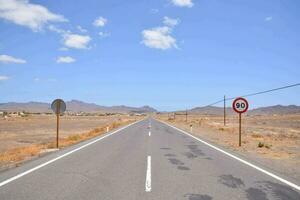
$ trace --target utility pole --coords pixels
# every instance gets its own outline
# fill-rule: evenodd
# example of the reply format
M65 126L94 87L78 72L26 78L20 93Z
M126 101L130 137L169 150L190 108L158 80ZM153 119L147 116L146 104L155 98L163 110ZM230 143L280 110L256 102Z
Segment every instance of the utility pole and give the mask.
M187 121L188 112L186 108L186 110L186 123Z
M226 97L224 94L224 126L226 126Z

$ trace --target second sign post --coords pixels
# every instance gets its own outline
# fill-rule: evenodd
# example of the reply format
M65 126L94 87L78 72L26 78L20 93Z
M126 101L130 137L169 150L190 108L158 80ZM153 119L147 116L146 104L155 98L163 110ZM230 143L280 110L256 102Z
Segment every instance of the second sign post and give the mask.
M66 105L64 101L60 99L57 99L53 101L51 105L51 108L56 115L57 119L56 137L56 148L59 148L59 120L60 114L63 114L64 113L66 109Z
M232 106L235 112L237 112L239 115L239 146L241 146L241 129L242 117L242 113L244 113L248 110L249 106L248 102L245 98L239 97L240 98L236 98L233 102L233 105Z

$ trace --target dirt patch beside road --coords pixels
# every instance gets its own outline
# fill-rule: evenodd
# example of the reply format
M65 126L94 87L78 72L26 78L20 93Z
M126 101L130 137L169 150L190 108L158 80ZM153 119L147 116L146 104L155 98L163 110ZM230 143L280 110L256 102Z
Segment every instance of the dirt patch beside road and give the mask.
M25 117L11 117L6 119L2 118L0 120L0 141L1 145L0 150L0 169L4 169L8 167L19 165L23 162L32 158L43 154L56 147L56 119L55 115L29 115ZM105 133L109 130L112 130L131 123L137 120L141 119L141 117L136 117L124 115L102 116L70 116L66 115L61 117L60 137L59 142L61 148L80 142Z
M191 132L190 126L192 125L192 134L196 135L208 141L230 149L256 162L258 162L275 170L294 178L300 182L300 114L286 115L266 115L262 116L246 115L243 116L242 147L238 147L238 116L234 115L228 116L226 126L223 125L223 116L195 115L188 115L188 121L185 120L185 116L178 116L169 118L168 115L156 115L157 118L189 132Z

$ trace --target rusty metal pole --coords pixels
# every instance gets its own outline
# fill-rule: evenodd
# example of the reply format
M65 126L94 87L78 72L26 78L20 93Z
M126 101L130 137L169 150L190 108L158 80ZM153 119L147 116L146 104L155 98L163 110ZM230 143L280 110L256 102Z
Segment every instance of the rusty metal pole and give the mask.
M241 115L243 114L239 113L239 146L241 146L241 125L242 121L241 117L243 117Z
M187 117L188 115L187 108L186 110L186 123L188 121Z
M57 131L56 140L56 147L58 150L59 146L59 124L60 110L60 103L61 102L57 103L57 110L56 114L57 118L57 128L56 133Z
M224 94L224 126L226 126L226 97Z

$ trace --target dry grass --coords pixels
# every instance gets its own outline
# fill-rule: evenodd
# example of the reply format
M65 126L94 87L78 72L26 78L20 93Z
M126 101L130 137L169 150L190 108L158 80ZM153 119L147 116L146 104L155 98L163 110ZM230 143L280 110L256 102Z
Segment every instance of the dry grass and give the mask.
M40 145L34 144L36 145L31 145L27 147L15 148L4 152L0 154L0 162L1 166L3 164L15 163L18 164L19 162L28 158L31 157L38 155L45 147L44 145L38 144Z
M12 149L10 149L1 153L0 154L0 166L5 166L13 164L18 165L22 162L22 161L27 160L33 157L38 156L44 152L45 151L43 150L56 148L56 143L54 142L48 142L50 143L38 144L32 144L25 147L19 147ZM125 125L129 124L135 121L136 120L126 120L124 121L120 121L111 123L111 124L99 127L87 132L79 134L76 134L70 135L64 138L59 139L59 147L62 148L81 142L92 138L100 135L106 133L108 126L109 130L111 130L119 127Z

